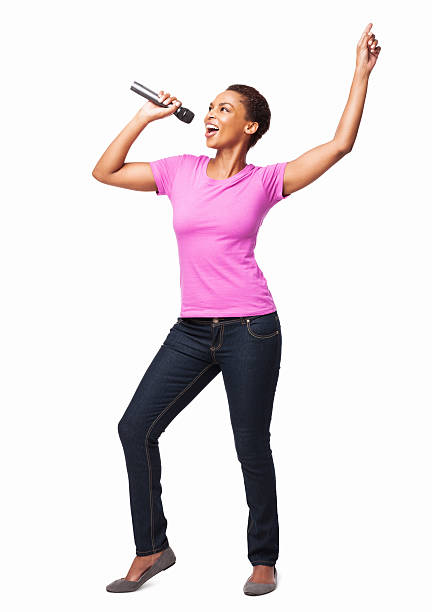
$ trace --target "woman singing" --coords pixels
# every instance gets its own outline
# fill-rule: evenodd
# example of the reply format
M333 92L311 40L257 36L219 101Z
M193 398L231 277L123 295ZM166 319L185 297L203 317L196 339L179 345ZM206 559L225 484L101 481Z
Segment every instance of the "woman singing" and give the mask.
M244 594L259 595L273 591L277 584L276 562L280 553L275 470L270 443L270 424L281 359L282 336L279 316L265 278L254 257L254 250L259 229L268 211L278 202L311 183L352 150L361 119L369 77L380 51L369 22L357 45L355 72L347 103L333 139L310 150L292 161L259 166L247 163L247 153L269 129L271 113L266 100L253 86L235 84L220 93L210 103L204 122L207 147L216 151L216 156L182 154L148 162L124 163L131 145L149 123L173 114L182 103L174 96L160 90L159 99L169 107L164 108L148 101L109 146L93 170L93 176L104 184L168 196L173 206L173 223L179 252L181 295L181 312L145 373L117 426L126 461L136 555L126 576L111 583L106 587L109 592L133 592L155 575L173 565L177 559L168 541L161 495L161 462L158 439L175 417L221 372L226 391L236 452L241 467L249 512L246 532L249 560L254 571L243 586Z

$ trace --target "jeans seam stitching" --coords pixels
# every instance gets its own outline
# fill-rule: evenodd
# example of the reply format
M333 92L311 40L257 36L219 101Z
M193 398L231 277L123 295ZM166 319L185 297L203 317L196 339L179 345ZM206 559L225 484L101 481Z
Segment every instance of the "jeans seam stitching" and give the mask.
M168 547L161 548L163 547L159 547L159 550L149 549L151 550L145 551L136 551L136 553L145 554L150 552L156 553L154 552L159 552Z
M214 365L213 363L210 363L181 391L155 419L150 426L146 435L145 442L145 446L146 450L147 460L149 471L149 486L150 508L151 537L153 546L153 552L155 552L153 529L153 507L152 484L152 474L150 458L148 446L148 438L151 431L156 422L163 416L188 389L192 387L195 383L208 369Z
M218 346L214 348L214 352L219 349L222 345L223 340L224 328L224 323L221 323L221 324L220 342Z
M212 358L213 362L217 364L215 356L216 350L218 350L222 345L224 329L224 323L221 323L220 340L220 342L218 346L214 347L210 347Z
M278 333L279 335L279 331L278 329L274 332L270 334L264 335L258 335L253 332L250 327L250 323L251 322L247 321L247 328L250 335L259 339L262 338L269 338L277 335Z

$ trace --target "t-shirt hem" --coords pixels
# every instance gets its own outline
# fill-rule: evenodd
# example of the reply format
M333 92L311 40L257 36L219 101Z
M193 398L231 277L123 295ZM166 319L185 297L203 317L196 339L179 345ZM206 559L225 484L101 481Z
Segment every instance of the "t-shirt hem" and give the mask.
M197 311L189 312L186 314L180 313L180 318L197 317L212 317L216 318L221 317L242 317L263 315L272 313L277 310L275 306L266 309L262 311L255 311L246 313L243 311L235 313L228 311L222 312L218 310L216 314L214 312L206 311Z
M150 162L150 165L153 175L157 189L155 193L158 196L167 195L166 191L165 191L163 182L161 174L159 169L156 163Z

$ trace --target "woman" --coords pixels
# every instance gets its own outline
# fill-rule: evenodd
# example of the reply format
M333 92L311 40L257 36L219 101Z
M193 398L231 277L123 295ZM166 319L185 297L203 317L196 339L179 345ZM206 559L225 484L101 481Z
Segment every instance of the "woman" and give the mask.
M185 155L174 156L151 162L124 163L132 142L150 122L173 114L181 104L176 97L160 91L159 99L170 107L165 109L148 101L106 150L93 171L93 177L106 184L168 196L173 204L174 226L179 248L182 306L180 315L143 377L118 426L127 466L136 555L126 576L111 583L106 587L109 592L134 591L150 578L175 563L176 558L168 542L161 498L161 465L157 439L174 418L221 372L227 393L236 451L242 469L249 512L247 528L248 557L254 570L242 589L246 595L266 594L276 588L279 539L275 472L270 445L270 423L280 365L282 337L279 317L265 279L254 258L254 249L258 230L267 212L273 205L314 181L352 149L362 114L369 76L380 51L369 22L357 46L356 68L347 104L333 139L305 153L293 161L261 167L246 163L246 154L270 127L270 110L264 97L254 88L244 85L232 85L218 95L210 105L205 119L207 147L216 149L216 157Z

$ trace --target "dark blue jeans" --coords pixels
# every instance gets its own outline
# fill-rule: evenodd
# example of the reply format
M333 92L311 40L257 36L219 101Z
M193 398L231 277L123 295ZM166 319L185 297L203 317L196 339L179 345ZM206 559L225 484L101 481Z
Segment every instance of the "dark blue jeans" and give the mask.
M166 533L167 522L162 506L161 466L158 439L172 420L221 372L227 395L237 457L241 465L249 511L247 529L248 557L252 565L275 566L279 550L279 532L275 472L270 443L270 426L274 399L280 368L282 339L279 315L275 311L266 315L214 318L178 318L144 375L118 425L118 431L124 451L128 475L131 513L137 556L145 556L163 550L169 545Z

